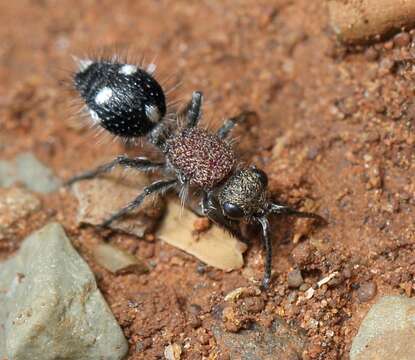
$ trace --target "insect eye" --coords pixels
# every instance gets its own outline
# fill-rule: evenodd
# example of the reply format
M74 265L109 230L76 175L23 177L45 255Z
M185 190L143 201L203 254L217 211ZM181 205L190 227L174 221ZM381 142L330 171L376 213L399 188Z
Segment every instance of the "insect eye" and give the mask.
M242 209L238 206L234 204L227 202L226 201L223 205L223 209L226 216L233 219L239 219L243 217L244 215L244 213Z
M267 175L263 170L256 168L255 171L257 174L259 178L259 179L264 186L265 187L267 187L268 183L268 179Z

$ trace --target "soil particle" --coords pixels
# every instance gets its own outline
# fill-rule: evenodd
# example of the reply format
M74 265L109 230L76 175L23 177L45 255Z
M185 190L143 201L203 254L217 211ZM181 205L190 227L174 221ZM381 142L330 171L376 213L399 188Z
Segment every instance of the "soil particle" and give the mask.
M287 285L291 288L297 288L301 286L303 282L303 278L300 270L298 269L296 269L288 273L287 278Z
M18 234L20 229L25 227L25 219L34 212L40 209L41 203L39 198L23 188L13 187L8 189L0 188L0 240L10 239Z
M376 296L377 290L377 286L375 282L371 281L370 282L366 282L360 285L359 288L356 293L358 298L360 302L367 302L371 300Z
M408 45L411 41L411 36L406 32L403 32L396 34L393 40L395 45L399 47L404 47Z
M370 47L366 49L365 54L365 58L369 61L373 62L377 60L379 57L379 53L374 47Z
M174 343L167 346L164 351L164 355L166 359L167 360L180 360L182 351L181 346L175 343Z
M303 242L301 243L300 243L295 247L291 253L291 256L295 264L299 266L306 264L310 259L312 248L309 242Z

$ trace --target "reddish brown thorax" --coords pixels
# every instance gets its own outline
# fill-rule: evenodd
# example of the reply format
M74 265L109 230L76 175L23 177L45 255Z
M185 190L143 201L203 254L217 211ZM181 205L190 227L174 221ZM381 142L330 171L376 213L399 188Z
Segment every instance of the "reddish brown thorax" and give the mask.
M182 174L191 184L206 189L210 189L219 183L229 175L235 164L235 158L232 148L224 141L214 134L208 133L206 130L198 128L192 128L184 130L167 141L167 157L172 166Z

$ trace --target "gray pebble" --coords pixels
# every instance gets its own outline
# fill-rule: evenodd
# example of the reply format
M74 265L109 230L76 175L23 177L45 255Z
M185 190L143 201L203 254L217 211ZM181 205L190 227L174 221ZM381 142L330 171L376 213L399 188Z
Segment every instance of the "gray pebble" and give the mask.
M296 288L300 287L303 283L303 278L300 270L298 269L296 269L288 273L287 280L288 287L292 288Z

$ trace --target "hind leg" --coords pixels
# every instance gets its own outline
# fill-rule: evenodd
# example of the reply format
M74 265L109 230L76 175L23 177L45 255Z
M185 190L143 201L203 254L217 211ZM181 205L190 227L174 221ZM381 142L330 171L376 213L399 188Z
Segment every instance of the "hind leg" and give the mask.
M113 168L119 165L124 167L131 168L141 171L147 171L159 169L164 167L164 162L154 162L145 158L141 157L133 158L129 158L125 155L121 155L116 158L112 161L99 166L92 170L84 172L69 179L65 184L69 186L79 181L88 179L92 179L113 170Z

